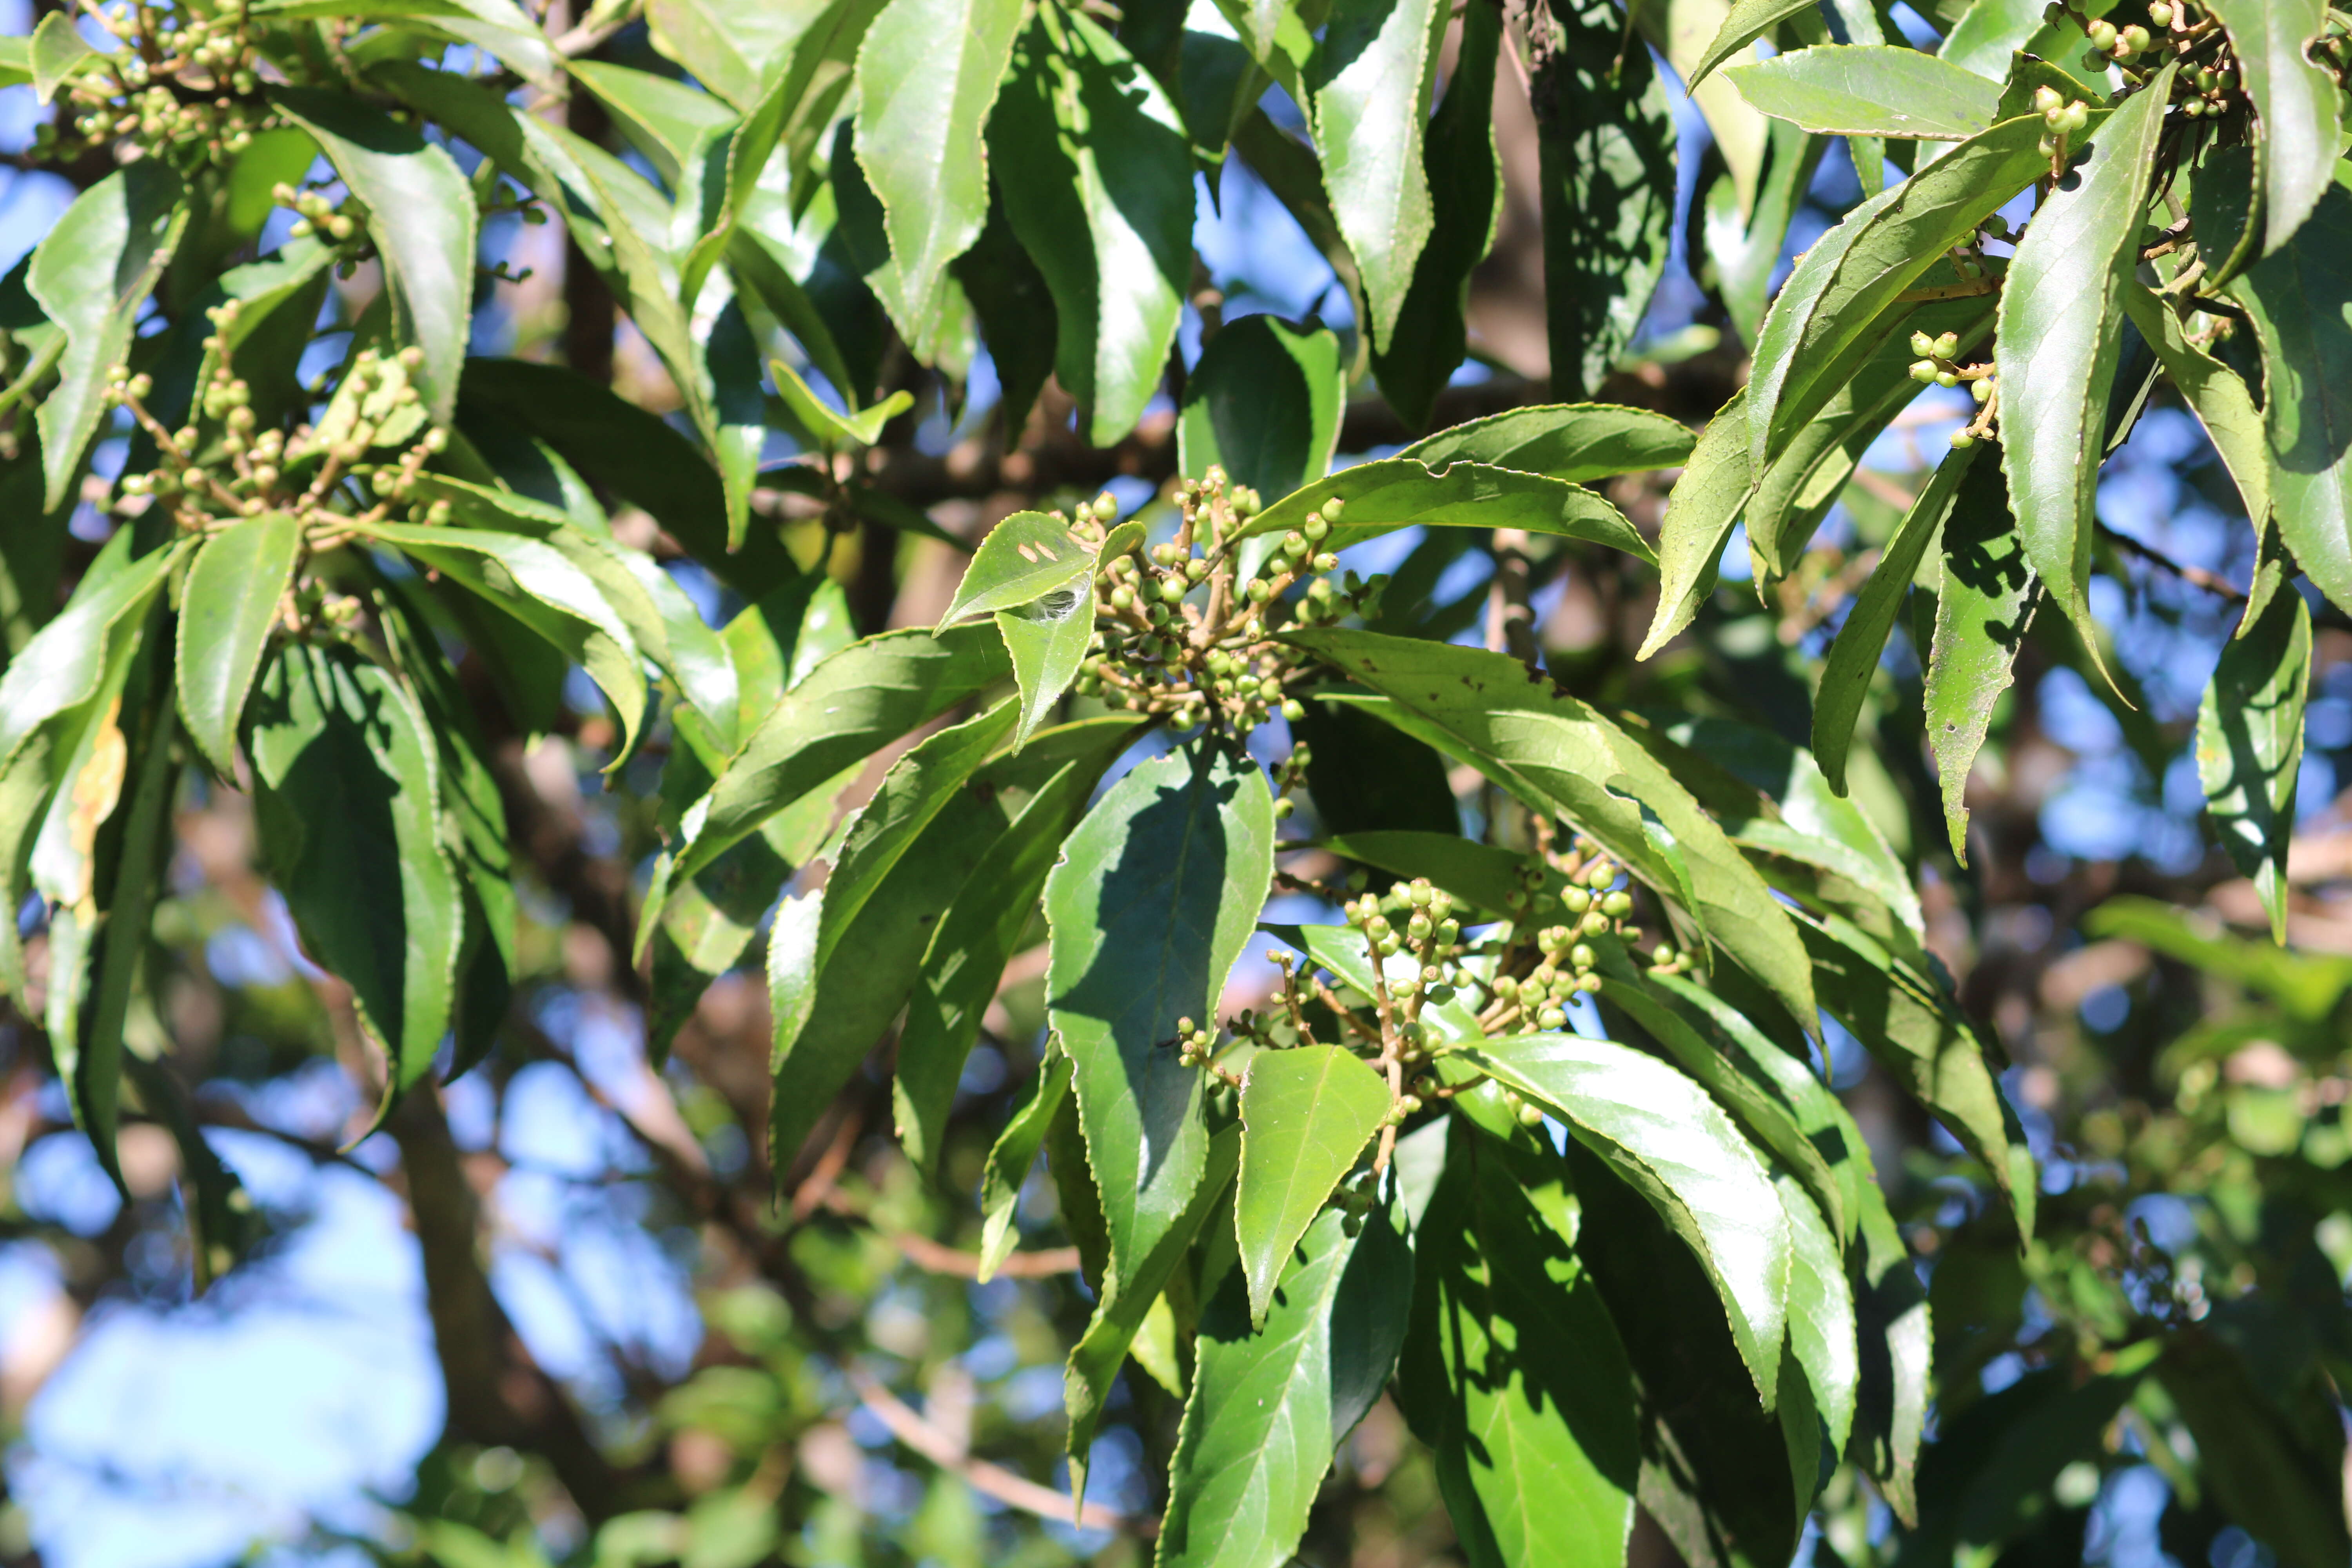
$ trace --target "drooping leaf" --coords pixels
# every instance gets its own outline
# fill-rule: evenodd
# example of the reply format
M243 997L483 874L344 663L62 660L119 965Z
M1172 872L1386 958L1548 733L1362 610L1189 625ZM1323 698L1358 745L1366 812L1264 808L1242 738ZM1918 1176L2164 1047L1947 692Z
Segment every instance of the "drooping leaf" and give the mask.
M384 263L397 340L420 349L424 360L411 375L435 424L446 423L453 413L468 340L474 279L477 215L470 186L446 151L349 95L320 89L286 88L272 92L274 105L313 135L345 183L372 213L370 233Z
M2095 134L2088 159L2051 192L2021 240L2003 289L1996 337L2001 401L2002 463L2026 560L2097 661L2097 644L2086 597L2105 412L2121 342L2121 301L2134 265L2139 224L2175 68L2168 67L2146 90L2128 100Z
M1925 678L1925 710L1930 749L1936 760L1948 837L1958 863L1967 865L1967 785L1996 704L2011 681L2012 666L2041 600L2041 587L2009 512L2006 479L1996 463L1975 464L1945 524L1935 630Z
M1413 1320L1399 1370L1399 1402L1416 1433L1435 1450L1440 1491L1472 1568L1533 1563L1621 1563L1632 1528L1639 1458L1630 1377L1615 1328L1574 1245L1576 1204L1557 1163L1515 1150L1452 1118L1443 1174L1415 1231Z
M2262 344L2273 496L2280 534L2305 572L2337 608L2352 604L2352 412L2336 395L2352 363L2352 192L2331 184L2305 223L2279 248L2251 268L2231 289L2252 317Z
M436 758L433 739L413 700L387 671L343 648L293 642L271 658L251 702L247 744L254 769L256 822L263 857L311 956L351 987L361 1016L390 1058L383 1110L427 1075L453 1017L456 969L463 939L462 891L441 841Z
M1074 1063L1074 1089L1108 1230L1112 1275L1127 1277L1157 1249L1197 1195L1211 1133L1201 1114L1202 1072L1182 1063L1174 1042L1184 1017L1200 1026L1213 1018L1218 992L1255 925L1271 879L1274 818L1270 791L1257 764L1202 740L1144 763L1118 780L1072 833L1045 885L1045 910L1052 935L1046 994L1049 1023Z
M1275 537L1301 525L1307 514L1338 499L1343 505L1343 521L1335 522L1323 549L1335 552L1381 533L1413 525L1517 529L1608 545L1646 561L1652 558L1648 545L1615 507L1582 486L1536 474L1458 460L1435 472L1418 459L1402 458L1357 464L1304 487L1251 519L1241 531L1244 538Z
M2248 635L2228 641L2200 707L2195 743L2199 773L2215 830L2240 873L2251 878L2269 915L2274 940L2285 942L2287 852L2295 822L2295 794L2304 745L2305 698L2312 677L2312 638L2309 612L2299 593L2290 588L2274 595Z
M302 530L297 519L285 513L267 513L236 522L205 541L191 569L178 625L177 676L181 710L191 740L219 776L233 777L236 738L246 703L302 544Z
M1055 591L1028 605L997 612L992 617L1003 640L1020 695L1021 717L1014 745L1024 745L1039 722L1074 683L1085 661L1095 629L1095 600L1085 585Z
M1811 748L1834 792L1846 794L1846 761L1855 724L1891 631L1909 593L1917 569L1930 544L1949 520L1980 454L1974 447L1947 454L1895 529L1829 650L1814 707Z
M1637 657L1645 660L1654 656L1688 626L1718 580L1720 560L1746 501L1755 489L1755 469L1748 460L1746 410L1748 391L1744 388L1733 395L1699 433L1685 474L1670 493L1659 539L1661 589L1658 605Z
M1239 1096L1244 1131L1234 1215L1251 1321L1263 1327L1276 1284L1290 1263L1292 1252L1387 1117L1391 1096L1375 1068L1340 1046L1302 1045L1291 1049L1261 1052L1251 1060Z
M1265 498L1279 498L1328 474L1345 405L1346 377L1338 338L1326 329L1298 329L1268 315L1251 315L1227 324L1208 339L1199 361L1188 377L1177 428L1179 470L1190 477L1202 477L1212 465L1223 465L1232 482L1255 489Z
M777 390L787 409L813 439L828 448L845 444L866 447L880 443L887 423L913 405L912 395L901 390L871 408L839 412L817 395L791 365L780 360L770 362Z
M1043 16L1022 36L987 133L996 166L1021 174L998 184L1011 226L1050 287L1057 326L1055 374L1079 405L1080 429L1095 445L1109 445L1132 427L1161 378L1191 278L1191 237L1194 203L1189 137L1163 90L1113 37L1089 18L1073 15L1057 28Z
M931 319L946 267L978 237L987 215L990 193L984 132L1024 16L1017 0L891 0L868 29L857 57L856 153L882 208L894 264L879 291L902 331L919 342L919 324Z
M1853 1427L1861 1376L1855 1308L1842 1247L1805 1189L1785 1173L1776 1178L1790 1228L1791 1244L1789 1304L1789 1343L1811 1386L1812 1399L1827 1428L1832 1449L1843 1453Z
M1488 1043L1465 1054L1471 1064L1546 1106L1650 1204L1698 1258L1724 1307L1735 1339L1766 1407L1776 1398L1780 1343L1788 1321L1791 1239L1789 1219L1764 1166L1724 1111L1691 1079L1654 1058L1617 1044L1563 1035L1534 1035Z
M1977 74L1907 46L1850 44L1792 49L1767 60L1731 67L1727 74L1745 98L1763 112L1821 134L1961 142L1985 132L1994 123L2000 103L2000 88Z
M978 1282L985 1284L1011 1255L1020 1237L1013 1222L1020 1193L1045 1145L1048 1129L1068 1096L1071 1069L1067 1057L1055 1049L1041 1065L1030 1093L1014 1110L991 1149L983 1172L980 1197L984 1221L977 1274Z
M1690 459L1697 437L1679 421L1652 411L1601 404L1571 404L1519 408L1455 426L1413 443L1396 455L1441 471L1455 460L1538 474L1567 482L1582 483L1616 475L1677 467Z
M549 40L540 26L511 0L261 0L249 8L256 18L275 21L336 18L404 25L474 46L493 56L526 79L543 88L552 88L557 76Z
M1072 536L1063 522L1040 511L1021 511L1003 519L993 526L974 552L954 597L938 623L942 629L968 617L1025 605L1085 581L1095 566L1094 553Z
M1627 47L1627 21L1608 0L1580 0L1554 7L1555 33L1535 87L1544 237L1544 268L1551 389L1571 402L1589 396L1628 350L1665 268L1674 220L1675 130L1664 90L1645 48Z
M55 510L64 503L88 446L106 411L106 376L130 351L135 320L177 247L188 218L182 182L158 160L145 160L109 175L78 195L34 251L25 286L63 335L63 349L57 362L58 380L40 403L37 418L45 484L44 510Z
M1202 1315L1192 1384L1171 1466L1170 1500L1156 1560L1160 1568L1282 1563L1296 1551L1332 1453L1383 1391L1407 1330L1415 1263L1394 1213L1383 1205L1359 1222L1335 1209L1318 1215L1286 1267L1270 1316L1253 1315L1241 1275L1230 1271Z
M2307 47L2326 30L2327 8L2323 0L2217 0L2210 9L2227 31L2261 130L2260 167L2263 199L2263 255L2274 254L2294 236L2333 184L2345 139L2339 121L2339 97L2333 78L2306 55Z
M1445 12L1429 0L1335 0L1314 53L1307 63L1303 80L1332 214L1359 266L1369 310L1370 337L1375 349L1387 351L1434 219L1423 153Z

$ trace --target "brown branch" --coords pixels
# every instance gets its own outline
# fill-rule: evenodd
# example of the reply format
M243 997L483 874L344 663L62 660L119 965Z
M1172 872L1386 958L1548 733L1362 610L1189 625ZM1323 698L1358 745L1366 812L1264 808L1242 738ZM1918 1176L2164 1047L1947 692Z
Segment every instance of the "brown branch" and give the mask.
M929 1423L864 1371L852 1367L847 1374L864 1406L877 1417L901 1444L992 1498L1038 1517L1059 1521L1074 1521L1081 1526L1115 1531L1147 1540L1157 1538L1160 1527L1158 1519L1123 1514L1096 1502L1079 1505L1067 1494L1028 1479L995 1464L971 1458L958 1442Z
M2096 527L2098 535L2126 552L2178 577L2187 583L2235 603L2242 604L2248 602L2248 595L2221 577L2205 569L2176 561L2155 548L2100 522Z

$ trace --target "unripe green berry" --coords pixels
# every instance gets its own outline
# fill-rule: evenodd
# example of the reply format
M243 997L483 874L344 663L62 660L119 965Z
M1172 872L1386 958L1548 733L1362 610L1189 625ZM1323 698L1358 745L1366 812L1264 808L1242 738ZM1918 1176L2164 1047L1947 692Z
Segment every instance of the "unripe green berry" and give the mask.
M1588 994L1597 994L1601 987L1601 978L1595 973L1587 973L1577 977L1574 989Z
M1580 887L1570 886L1560 894L1560 902L1572 914L1582 914L1590 904L1591 896Z
M1948 331L1935 340L1932 348L1933 354L1937 357L1948 360L1958 353L1960 342L1958 335L1956 331Z
M1591 970L1597 962L1597 952L1589 944L1579 943L1571 949L1569 956L1571 964L1578 971Z
M1911 334L1910 342L1911 350L1915 354L1925 357L1936 353L1935 340L1923 331L1916 331Z
M1318 542L1328 534L1329 525L1319 512L1309 513L1300 531L1309 542Z
M1171 576L1160 580L1158 591L1160 598L1165 602L1171 605L1181 601L1189 590L1191 584L1179 576Z
M1909 368L1909 374L1912 379L1923 384L1933 382L1937 374L1937 368L1933 361L1924 358L1914 363Z
M2090 24L2085 35L2092 47L2104 54L2112 50L2117 41L2118 31L2115 25L2103 19L2096 19Z
M1938 371L1933 378L1937 385L1948 389L1958 387L1960 379L1957 373L1949 371Z
M1545 1007L1538 1013L1537 1021L1539 1028L1546 1031L1557 1031L1564 1027L1567 1021L1564 1010L1556 1006Z
M1631 914L1633 910L1633 901L1630 893L1623 891L1607 893L1601 901L1601 912L1612 918L1622 919Z
M1989 402L1992 395L1993 384L1990 376L1972 381L1970 384L1971 396L1978 405L1982 405Z
M1295 805L1291 799L1285 797L1276 801L1274 806L1274 815L1278 820L1286 819L1294 814Z
M1950 447L1956 450L1965 450L1974 447L1977 437L1966 428L1953 432L1950 440Z
M1281 705L1281 710L1286 720L1293 723L1302 721L1305 717L1304 704L1295 699L1286 699Z

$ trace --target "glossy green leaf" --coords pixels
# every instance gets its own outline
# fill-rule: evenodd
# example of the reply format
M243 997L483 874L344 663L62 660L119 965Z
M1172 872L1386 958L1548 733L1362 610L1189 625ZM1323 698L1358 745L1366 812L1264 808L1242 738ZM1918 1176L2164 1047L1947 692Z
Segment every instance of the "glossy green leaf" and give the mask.
M1423 153L1433 94L1436 61L1447 14L1434 0L1332 0L1321 37L1306 65L1302 84L1332 213L1360 269L1368 306L1370 336L1375 348L1387 351L1434 216Z
M1061 590L1019 609L999 611L992 617L1003 640L1020 696L1021 718L1014 744L1025 744L1033 731L1074 683L1085 661L1095 633L1094 600L1091 593L1083 587Z
M1020 511L996 522L976 550L952 600L938 624L942 629L969 617L1024 605L1086 583L1095 565L1095 552L1072 536L1062 521L1038 511Z
M1748 49L1753 43L1783 22L1812 10L1816 0L1737 0L1686 80L1687 89L1695 90L1703 80L1727 60Z
M1505 788L1571 821L1654 889L1672 884L1641 823L1641 805L1656 813L1683 850L1701 909L1693 911L1716 944L1780 997L1801 1029L1815 1027L1815 1005L1801 944L1786 913L1748 864L1667 771L1597 711L1531 678L1525 665L1507 656L1357 631L1309 631L1288 638L1350 678L1393 699L1400 709L1450 734Z
M46 106L53 100L59 88L85 70L100 65L102 57L80 34L70 13L59 11L44 16L30 36L27 58L37 103Z
M463 892L441 839L436 743L414 701L388 672L344 649L289 642L269 661L251 702L247 744L254 771L256 824L262 854L310 956L351 987L361 1016L391 1061L383 1110L428 1075L453 1017L456 969L463 939Z
M1079 406L1079 430L1094 445L1108 445L1130 430L1160 382L1191 279L1194 199L1189 137L1165 92L1115 39L1088 17L1034 20L1015 47L1013 68L988 128L988 145L996 166L1021 174L999 185L1010 226L1050 287L1057 325L1055 374Z
M1747 389L1735 394L1699 433L1685 475L1669 494L1657 549L1662 581L1659 603L1636 658L1651 658L1688 626L1718 581L1720 561L1744 505L1755 489L1755 471L1748 452Z
M2324 194L2309 219L2283 247L2248 269L2231 289L2251 315L2263 348L2272 490L2280 534L2303 569L2337 608L2352 604L2352 411L2336 393L2352 374L2352 192L2335 184Z
M1264 499L1283 497L1328 473L1344 410L1347 379L1338 338L1327 329L1297 329L1269 315L1251 315L1224 326L1209 338L1187 381L1177 428L1180 472L1193 477L1204 476L1211 465L1222 465L1233 483L1255 489Z
M1114 716L1082 721L1035 739L1039 768L1061 764L1037 783L1034 792L982 857L929 937L898 1038L893 1095L898 1130L909 1159L923 1168L937 1168L961 1073L1006 966L1034 923L1045 880L1105 770L1137 733L1133 721Z
M1790 1226L1791 1244L1789 1306L1789 1342L1811 1385L1813 1400L1828 1430L1832 1449L1843 1453L1853 1427L1859 1390L1860 1367L1855 1306L1839 1239L1802 1185L1785 1173L1775 1178Z
M528 80L545 89L552 87L557 78L549 39L537 23L511 0L258 0L249 7L257 21L327 20L331 19L404 25L478 47Z
M919 631L893 632L857 643L823 662L776 702L688 816L688 832L672 879L691 876L761 824L856 761L985 689L1010 673L995 628L975 625L935 635ZM657 900L647 898L648 915L657 909Z
M978 238L987 214L990 193L984 132L1024 16L1018 0L892 0L870 26L856 59L856 153L882 206L894 265L878 290L902 331L931 318L947 266Z
M149 159L111 174L79 195L34 250L25 286L64 336L56 383L40 403L37 417L45 484L44 510L62 506L80 468L84 452L108 410L106 377L130 353L135 321L177 247L188 219L182 182L160 162Z
M1996 464L1981 463L1973 468L1945 524L1935 629L1925 678L1925 708L1929 745L1937 764L1948 834L1958 861L1968 864L1966 789L1977 755L1982 746L1995 705L2012 680L2012 668L2042 593L2009 511L2006 479Z
M233 777L236 737L246 702L301 548L302 530L297 519L284 513L268 513L237 522L210 537L197 554L190 573L178 625L177 676L182 713L192 741L221 777Z
M1891 631L1907 598L1922 558L1950 517L1980 453L1974 447L1948 453L1898 525L1853 603L1829 651L1814 704L1811 749L1833 791L1846 794L1846 761L1855 725Z
M645 155L675 193L702 184L709 163L740 118L721 99L657 73L592 59L568 60L565 68L597 98L627 138Z
M645 11L655 47L718 95L749 113L800 39L830 7L822 0L803 0L782 5L747 0L649 0Z
M143 616L181 551L156 551L131 560L129 534L118 531L119 545L110 544L88 568L67 605L0 672L0 765L13 760L40 728L56 718L89 702L100 691L110 660L106 651L119 629Z
M1077 1104L1108 1230L1112 1275L1128 1278L1160 1246L1196 1197L1211 1133L1201 1114L1203 1074L1183 1064L1172 1041L1184 1017L1200 1026L1213 1018L1219 992L1254 927L1271 881L1274 826L1272 796L1258 764L1198 741L1135 767L1108 791L1072 834L1045 886L1045 910L1052 934L1046 994L1049 1023L1073 1061Z
M2260 167L2263 203L2263 255L2274 254L2294 236L2335 181L2339 155L2345 147L2338 91L2330 73L2310 60L2306 47L2326 31L2328 7L2320 0L2216 0L2210 9L2227 31L2261 129Z
M644 717L646 688L635 639L593 578L553 546L522 535L479 529L373 523L364 531L448 577L530 627L571 659L583 666L611 703L621 721L622 741L608 769L619 767L634 748Z
M1817 133L1960 142L1985 132L1994 123L2000 103L2000 89L1979 75L1909 47L1891 45L1835 45L1789 50L1768 60L1732 67L1727 73L1743 96L1760 111Z
M2026 560L2097 660L2099 656L2086 596L2095 521L2095 505L2108 393L2115 380L2123 320L2120 306L2137 258L2135 248L2174 69L2168 67L2148 89L2128 100L2095 135L2089 156L2048 196L2021 240L2003 289L1996 336L2001 399L2002 463Z
M1535 474L1459 460L1436 472L1416 459L1399 458L1355 465L1300 489L1251 519L1241 531L1244 538L1276 536L1302 525L1307 514L1335 499L1343 502L1343 521L1335 523L1322 549L1334 552L1396 529L1412 525L1512 528L1608 545L1646 561L1652 559L1649 546L1615 507L1582 486Z
M1406 1333L1412 1297L1414 1258L1393 1212L1382 1205L1360 1220L1330 1209L1315 1217L1284 1271L1269 1314L1253 1314L1240 1274L1229 1272L1202 1315L1192 1384L1171 1468L1170 1495L1156 1560L1160 1568L1217 1565L1244 1568L1286 1561L1297 1550L1334 1450L1381 1394ZM1244 1133L1244 1182L1249 1162Z
M1055 1049L1041 1065L1030 1093L1014 1110L991 1149L982 1173L980 1200L984 1220L976 1279L984 1285L1012 1254L1020 1237L1014 1223L1016 1206L1024 1185L1045 1146L1047 1130L1068 1096L1071 1070L1067 1057Z
M369 231L384 262L397 340L418 348L424 360L411 374L435 423L446 423L452 415L468 340L474 279L477 215L470 185L446 151L348 95L321 89L286 88L272 91L273 104L313 136L351 190L374 215Z
M1580 484L1616 475L1678 467L1690 460L1697 437L1679 421L1652 411L1602 404L1570 404L1518 408L1450 427L1411 445L1397 455L1441 471L1455 460L1531 473Z
M1565 401L1589 397L1630 348L1666 265L1674 221L1675 128L1665 92L1646 49L1627 47L1628 21L1609 0L1579 0L1554 9L1557 34L1547 67L1545 94L1549 112L1538 118L1550 390Z
M2274 595L2248 635L2228 642L2199 710L2196 740L2197 766L2215 830L2241 874L2250 877L2269 914L2274 940L2285 942L2287 855L2295 823L2295 795L2304 746L2305 700L2312 678L2313 647L2309 612L2300 595L2290 588Z
M1502 1568L1527 1563L1622 1563L1633 1524L1639 1463L1632 1382L1615 1327L1574 1247L1576 1204L1557 1163L1504 1145L1455 1118L1452 1121L1442 1177L1416 1228L1413 1315L1399 1370L1399 1403L1417 1435L1434 1449L1440 1490L1465 1554L1474 1568Z
M814 392L792 366L780 360L770 362L776 386L787 408L814 438L828 447L846 442L866 447L879 443L887 422L912 405L912 395L901 390L874 407L845 414L835 410Z
M1775 1399L1781 1340L1788 1322L1792 1239L1787 1214L1764 1167L1725 1112L1693 1080L1654 1058L1617 1044L1563 1035L1534 1035L1490 1042L1465 1054L1469 1063L1549 1109L1653 1206L1700 1260L1724 1305L1734 1336L1766 1406Z
M1500 13L1473 8L1463 12L1460 42L1440 102L1425 133L1423 151L1423 174L1431 194L1431 231L1385 344L1374 348L1369 361L1383 397L1410 429L1429 427L1438 397L1464 360L1468 346L1465 315L1471 275L1491 248L1502 210L1502 175L1496 145L1493 99L1503 31Z
M1391 1098L1377 1068L1339 1046L1302 1045L1291 1049L1261 1052L1250 1060L1239 1096L1244 1134L1234 1215L1252 1323L1264 1326L1277 1280L1288 1267L1294 1248L1386 1119Z

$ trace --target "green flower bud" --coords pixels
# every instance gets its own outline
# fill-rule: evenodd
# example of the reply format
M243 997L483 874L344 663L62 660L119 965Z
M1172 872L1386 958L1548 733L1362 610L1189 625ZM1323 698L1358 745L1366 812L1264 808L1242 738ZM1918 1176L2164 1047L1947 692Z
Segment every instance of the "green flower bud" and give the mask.
M1286 720L1293 723L1297 723L1304 719L1305 713L1303 703L1295 699L1286 699L1281 705L1281 710Z
M1605 889L1612 886L1616 879L1616 868L1606 861L1592 866L1583 873L1582 881L1588 887L1597 891Z
M1590 904L1591 896L1582 888L1571 886L1560 893L1560 902L1572 914L1582 914Z
M1185 577L1189 583L1196 584L1202 581L1207 575L1207 563L1205 560L1196 557L1185 563L1184 571Z
M1604 933L1609 928L1609 917L1602 909L1593 909L1586 913L1579 923L1579 928L1587 934L1595 935Z
M1289 818L1295 812L1295 803L1286 797L1276 800L1274 806L1274 814L1277 820Z
M2092 47L2104 55L2114 48L2118 37L2118 31L2115 25L2103 19L2098 19L2092 22L2085 35Z
M1977 437L1966 428L1953 432L1950 440L1950 447L1956 450L1965 450L1974 447Z
M1947 371L1938 371L1933 379L1936 385L1948 389L1958 386L1960 379L1957 373Z
M1631 914L1633 910L1633 900L1629 893L1622 890L1606 894L1601 901L1601 912L1612 918L1622 919Z
M1254 579L1246 584L1243 595L1252 605L1263 605L1270 599L1272 591L1269 584L1262 579Z
M1575 983L1575 989L1588 994L1597 994L1601 987L1601 979L1597 973L1587 973L1579 976Z
M1923 331L1916 331L1911 334L1910 344L1913 353L1925 357L1936 353L1935 340Z
M1181 602L1188 592L1191 584L1181 576L1171 576L1161 580L1159 585L1159 595L1163 601L1171 605Z
M1126 584L1122 584L1111 590L1108 600L1115 610L1124 611L1131 607L1135 600L1133 590Z
M1521 1104L1517 1112L1517 1118L1521 1125L1531 1129L1539 1126L1545 1119L1542 1110L1537 1106L1530 1104ZM1565 1025L1565 1016L1561 1015L1560 1024ZM1560 1026L1549 1026L1555 1028Z
M1318 542L1329 533L1329 525L1318 511L1309 514L1302 525L1301 531L1309 542Z
M1937 374L1937 368L1932 361L1925 358L1914 363L1909 368L1909 374L1912 379L1923 384L1931 383Z
M1594 949L1586 943L1579 943L1571 949L1569 956L1571 965L1580 972L1592 969L1597 962L1597 954Z
M2120 29L2115 52L2119 58L2128 58L2149 48L2154 41L2147 27L2135 24L2131 24Z
M1990 401L1993 389L1993 381L1989 377L1975 379L1970 384L1971 396L1978 405L1982 405Z
M1947 331L1935 340L1932 352L1936 357L1949 360L1958 353L1961 342L1957 332Z
M1328 521L1336 525L1339 521L1345 506L1344 499L1335 497L1323 503L1320 509Z
M1564 1010L1555 1005L1545 1008L1538 1013L1537 1021L1539 1028L1545 1031L1558 1031L1566 1026L1567 1021ZM1535 1120L1539 1121L1541 1116L1538 1111ZM1535 1124L1529 1121L1528 1125Z

